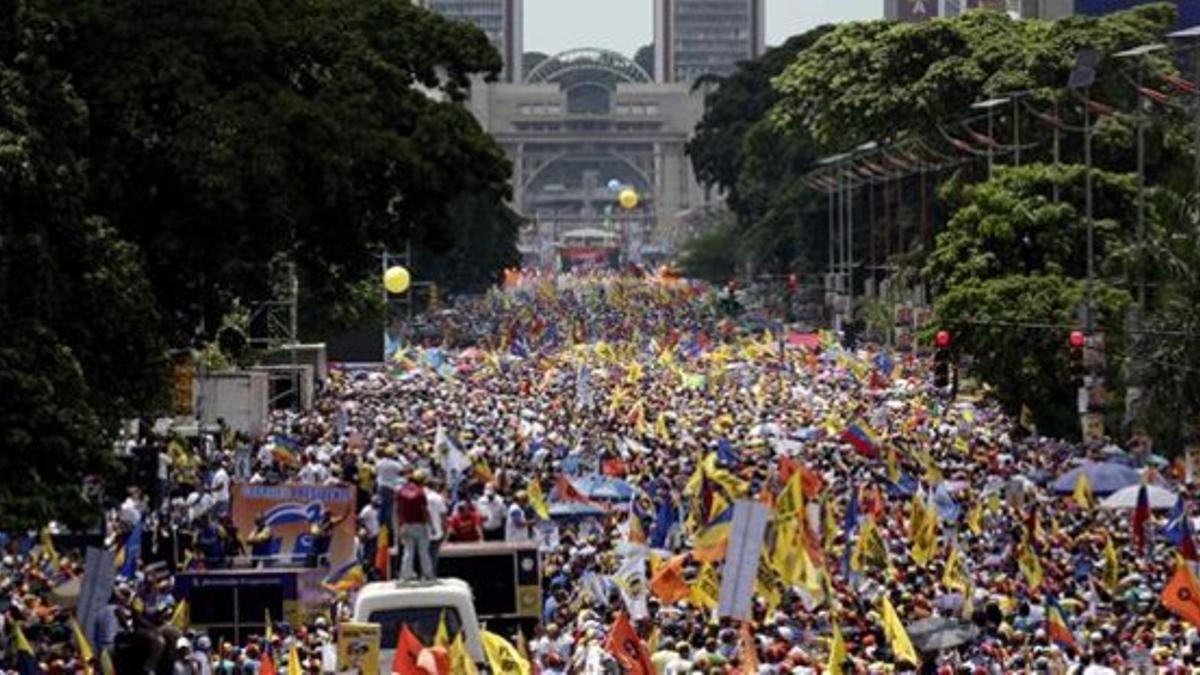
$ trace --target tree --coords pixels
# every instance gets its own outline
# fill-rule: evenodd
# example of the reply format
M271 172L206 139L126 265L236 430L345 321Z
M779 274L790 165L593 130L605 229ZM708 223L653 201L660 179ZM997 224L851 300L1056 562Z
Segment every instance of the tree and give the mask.
M999 12L971 12L957 18L912 24L878 21L841 24L800 54L774 82L781 94L776 113L782 128L810 133L825 149L840 150L873 140L887 140L914 133L939 138L939 124L964 116L972 103L1004 92L1036 90L1035 102L1043 104L1066 85L1078 49L1091 45L1106 54L1161 40L1177 19L1171 3L1156 3L1100 17L1074 17L1052 22L1014 20ZM1132 109L1135 96L1118 67L1101 67L1092 96L1123 109ZM1164 70L1171 68L1165 57L1153 64Z
M1068 335L1086 301L1086 220L1076 205L1083 202L1084 168L1072 165L1059 168L1035 164L1017 168L997 167L993 180L974 184L952 182L943 189L942 196L953 215L924 266L924 274L937 293L935 308L939 326L952 329L957 348L972 357L971 371L994 388L998 399L1014 414L1025 404L1035 411L1039 429L1056 435L1073 436L1079 432L1074 416L1075 389L1080 385L1071 375ZM1112 275L1103 275L1105 259L1129 239L1128 217L1136 202L1136 182L1132 176L1094 171L1097 325L1109 354L1108 381L1118 381L1121 360L1111 356L1124 353L1123 321L1131 298L1129 291L1117 288ZM1151 211L1152 230L1157 230L1157 211ZM1063 200L1055 204L1052 196L1056 186Z
M55 518L74 525L99 518L98 505L88 503L81 489L80 477L90 474L102 477L111 470L108 436L119 418L155 408L164 391L163 346L158 337L158 315L136 251L100 219L87 214L80 197L85 190L83 160L78 154L85 122L85 107L72 90L69 75L51 65L62 40L58 23L34 2L17 2L0 9L0 226L0 366L0 443L0 528L27 527Z
M633 60L638 65L651 77L655 77L655 55L654 44L652 43L640 47L634 55Z
M724 284L735 276L738 265L738 232L736 226L730 219L726 218L709 224L704 230L685 244L680 255L680 265L683 272L688 277L701 279L717 284Z
M255 3L158 0L147 4L54 0L74 30L63 60L89 110L90 205L142 249L154 288L178 344L200 327L210 334L234 298L255 301L269 296L266 269L280 252L297 261L307 296L336 297L375 272L370 249L441 237L449 206L463 193L485 194L495 209L501 209L511 168L501 150L461 105L474 72L494 78L502 60L478 28L445 19L402 0L350 4L328 0ZM337 312L333 305L313 303L304 312ZM444 101L427 96L416 85L441 93Z

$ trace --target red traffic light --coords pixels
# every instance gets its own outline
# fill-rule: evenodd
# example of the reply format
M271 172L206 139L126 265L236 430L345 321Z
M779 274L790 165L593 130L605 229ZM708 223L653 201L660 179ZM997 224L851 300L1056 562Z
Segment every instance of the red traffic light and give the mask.
M1082 331L1076 330L1069 333L1069 344L1074 349L1079 349L1084 346L1086 339L1085 335Z
M950 346L951 342L951 335L949 331L945 330L939 330L935 336L935 345L939 348L946 348Z

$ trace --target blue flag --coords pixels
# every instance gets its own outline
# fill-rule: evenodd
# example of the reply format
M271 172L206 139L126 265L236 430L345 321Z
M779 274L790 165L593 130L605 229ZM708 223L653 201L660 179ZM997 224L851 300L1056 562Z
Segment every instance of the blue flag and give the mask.
M718 441L717 460L719 464L727 466L737 466L740 462L740 458L737 453L733 450L731 443L728 439L723 438Z
M133 578L136 572L142 542L144 518L139 520L131 532L125 542L125 550L124 561L120 573L124 578Z
M656 509L655 520L651 528L649 540L649 545L654 548L663 548L670 532L679 521L679 515L678 508L668 496L660 501Z

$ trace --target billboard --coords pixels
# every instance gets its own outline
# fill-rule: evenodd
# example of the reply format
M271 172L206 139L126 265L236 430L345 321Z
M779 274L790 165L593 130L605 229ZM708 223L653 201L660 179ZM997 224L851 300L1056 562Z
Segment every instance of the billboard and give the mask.
M232 492L232 517L240 535L245 536L254 530L256 516L263 515L273 537L261 554L280 566L304 566L315 545L320 546L312 534L312 529L327 511L335 519L342 519L335 527L327 549L322 557L321 567L338 567L354 558L356 525L355 494L353 487L291 484L271 485L235 483Z

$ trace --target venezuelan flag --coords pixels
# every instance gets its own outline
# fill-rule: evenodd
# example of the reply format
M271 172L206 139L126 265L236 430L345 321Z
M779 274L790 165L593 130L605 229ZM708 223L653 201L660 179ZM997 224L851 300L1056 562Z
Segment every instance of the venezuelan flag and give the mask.
M1047 632L1050 639L1063 646L1078 649L1078 644L1074 635L1067 623L1062 609L1053 597L1048 597L1046 610Z
M878 457L878 439L872 429L862 419L845 427L840 438L851 445L863 455L871 458Z

